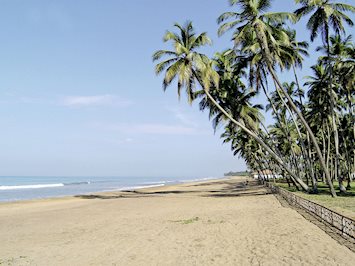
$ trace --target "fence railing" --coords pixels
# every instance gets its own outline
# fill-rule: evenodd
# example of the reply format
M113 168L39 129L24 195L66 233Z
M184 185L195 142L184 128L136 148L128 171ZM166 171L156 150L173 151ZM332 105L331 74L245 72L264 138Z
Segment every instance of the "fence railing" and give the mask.
M273 185L273 184L266 182L266 186L270 188L272 192L281 195L289 204L300 207L311 213L312 213L320 218L324 221L340 230L342 234L350 237L355 239L355 220L348 217L342 215L323 206L303 198L296 195L295 194L284 189Z

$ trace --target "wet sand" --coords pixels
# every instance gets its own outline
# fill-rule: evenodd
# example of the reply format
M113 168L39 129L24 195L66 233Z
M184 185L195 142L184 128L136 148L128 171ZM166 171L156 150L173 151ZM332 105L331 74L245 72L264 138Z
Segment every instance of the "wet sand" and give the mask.
M293 209L281 206L277 199L264 188L251 181L247 185L244 177L235 177L230 179L200 182L173 186L151 188L128 192L115 192L65 198L0 204L0 265L354 265L355 257L354 253L334 240L319 228L305 219Z

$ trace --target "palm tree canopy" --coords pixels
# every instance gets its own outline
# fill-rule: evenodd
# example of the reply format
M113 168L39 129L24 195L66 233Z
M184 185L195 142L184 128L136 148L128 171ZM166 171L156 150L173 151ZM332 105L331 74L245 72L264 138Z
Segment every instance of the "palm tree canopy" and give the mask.
M192 22L189 21L183 26L177 23L173 26L178 29L178 33L167 31L163 38L164 42L172 42L173 50L158 50L153 55L153 61L156 61L168 57L160 62L155 66L155 71L157 75L165 71L165 76L163 82L163 89L166 90L169 85L175 80L177 80L177 91L180 98L182 88L185 87L189 102L191 103L193 99L193 94L197 73L202 69L207 69L206 66L210 61L207 56L197 52L198 48L212 43L210 39L205 32L197 35L193 28ZM217 79L216 74L213 78Z
M232 7L236 7L241 12L224 12L217 20L221 25L217 33L221 35L230 30L234 30L232 39L233 39L236 48L240 47L243 52L249 52L258 53L262 48L267 50L264 54L269 58L265 58L271 66L277 64L283 69L285 66L285 58L292 58L292 50L283 48L290 47L291 43L288 32L284 28L284 23L287 19L292 22L296 22L296 17L293 13L285 12L267 12L271 5L271 0L231 0L230 3Z
M353 26L353 21L343 12L347 11L355 13L355 7L351 5L347 4L339 3L334 3L330 0L296 0L296 3L303 5L294 12L298 18L302 17L314 12L310 17L307 23L307 28L312 32L310 37L312 42L320 33L325 44L327 43L327 39L329 35L329 28L332 27L334 31L338 34L345 33L343 22L344 20L349 26Z

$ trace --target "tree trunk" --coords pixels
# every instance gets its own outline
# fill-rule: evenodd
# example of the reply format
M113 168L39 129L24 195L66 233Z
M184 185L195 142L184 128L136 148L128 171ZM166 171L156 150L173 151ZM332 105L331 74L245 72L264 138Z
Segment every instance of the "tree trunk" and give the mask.
M317 180L315 177L314 171L311 159L310 152L308 154L308 150L312 149L309 141L309 134L307 130L306 132L307 139L308 143L307 143L308 148L305 152L305 160L307 163L308 168L309 166L309 172L306 173L309 174L311 178L313 186L313 193L318 193L318 185ZM298 94L301 106L301 112L304 113L304 107L301 94L301 88L296 71L295 65L293 63L292 67L296 82L298 90ZM325 158L325 153L323 157Z
M301 146L303 157L305 157L304 155L305 147L301 132L298 126L296 118L295 118L293 113L283 98L275 83L275 88L283 104L286 108L289 113L294 124L301 144ZM297 165L295 167L300 175L301 169L297 168L299 164L295 164ZM290 145L292 145L291 140L291 135L289 138ZM315 186L315 188L317 187L316 184L313 184L313 189ZM308 178L307 180L307 186L308 184ZM303 177L302 175L301 178ZM290 131L289 132L290 134Z
M333 66L330 59L330 48L329 35L329 31L327 27L326 30L327 52L327 56L328 66L330 69L330 77L329 88L328 88L330 92L330 107L332 123L334 134L335 154L336 152L335 161L335 172L334 170L335 178L338 180L340 192L345 192L346 190L342 183L342 179L339 173L340 169L340 165L339 142L338 128L337 127L335 109L335 100L334 98L332 85L333 83Z
M224 115L245 132L259 143L272 157L277 163L285 169L285 171L289 173L301 186L304 190L308 192L309 191L309 187L298 177L293 173L289 167L285 165L285 164L279 156L265 143L262 140L256 133L250 130L245 126L239 122L237 121L227 112L218 104L206 89L204 89L205 92L207 96L211 101Z
M304 118L302 114L298 109L287 92L283 87L276 74L273 68L273 66L270 60L271 54L268 48L267 44L267 40L263 38L263 34L260 34L260 32L258 24L254 24L255 28L263 56L267 64L270 73L273 79L284 94L289 102L290 106L295 112L298 116L306 129L309 133L312 142L318 155L321 166L325 172L326 178L329 182L330 190L332 197L336 197L336 193L334 189L333 184L329 181L331 181L329 172L326 167L325 162L318 144L313 132L312 131L307 122Z

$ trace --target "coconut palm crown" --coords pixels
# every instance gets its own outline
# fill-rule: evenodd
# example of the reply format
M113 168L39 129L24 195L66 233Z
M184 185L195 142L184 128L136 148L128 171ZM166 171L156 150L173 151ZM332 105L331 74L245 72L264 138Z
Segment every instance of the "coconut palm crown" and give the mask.
M175 80L177 80L177 91L180 98L182 88L185 87L189 103L191 103L194 97L194 91L197 74L208 63L209 59L204 55L195 51L205 45L210 45L211 41L206 32L196 35L191 22L189 21L183 26L177 23L173 24L179 31L179 33L175 33L170 31L167 31L163 38L164 42L172 41L173 45L173 50L158 50L153 55L153 61L159 60L163 57L168 57L156 65L155 70L156 74L159 74L165 70L165 76L163 82L163 89L166 90L169 85Z

